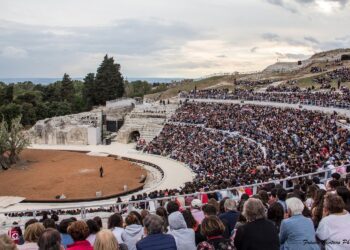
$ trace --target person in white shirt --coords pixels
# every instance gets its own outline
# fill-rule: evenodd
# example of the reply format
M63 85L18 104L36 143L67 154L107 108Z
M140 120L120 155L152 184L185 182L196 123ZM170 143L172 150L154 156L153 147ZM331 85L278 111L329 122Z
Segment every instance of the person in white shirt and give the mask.
M318 239L324 242L326 250L341 250L350 249L350 215L345 209L345 205L341 197L336 194L330 193L325 196L324 204L323 215L324 216L320 222L316 232L316 235Z
M23 245L19 245L17 246L19 250L35 250L39 249L38 242L40 237L43 233L45 230L44 226L41 223L37 222L28 226L25 230L24 236L25 242Z
M111 215L108 220L108 229L112 230L112 231L118 242L119 243L124 243L121 236L124 231L123 224L123 220L122 216L118 213L114 213L116 214Z

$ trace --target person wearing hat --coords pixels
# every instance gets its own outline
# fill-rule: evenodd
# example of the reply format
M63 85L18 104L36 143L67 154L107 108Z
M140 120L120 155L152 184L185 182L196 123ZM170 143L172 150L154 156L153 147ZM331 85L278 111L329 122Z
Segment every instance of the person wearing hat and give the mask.
M197 199L193 199L191 203L191 212L194 218L198 223L199 224L201 224L203 219L205 218L203 211L201 210L202 204L201 200Z

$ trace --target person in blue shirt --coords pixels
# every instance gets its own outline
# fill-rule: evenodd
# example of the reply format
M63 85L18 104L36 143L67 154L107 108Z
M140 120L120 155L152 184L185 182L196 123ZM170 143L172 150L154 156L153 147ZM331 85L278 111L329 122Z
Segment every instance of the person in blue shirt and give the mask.
M163 233L164 225L164 221L159 215L150 214L146 216L143 222L144 226L144 232L146 237L137 242L136 247L137 250L177 250L175 239L172 235Z
M74 242L71 236L67 233L67 229L69 225L74 221L70 219L65 219L61 221L59 225L59 231L61 235L61 244L65 247L63 248L67 249L67 246L73 244Z
M315 231L313 223L311 219L303 216L302 213L304 206L303 202L299 199L294 197L286 200L286 202L289 218L282 221L280 229L280 250L301 250L299 249L307 250L319 250L320 248L316 242Z

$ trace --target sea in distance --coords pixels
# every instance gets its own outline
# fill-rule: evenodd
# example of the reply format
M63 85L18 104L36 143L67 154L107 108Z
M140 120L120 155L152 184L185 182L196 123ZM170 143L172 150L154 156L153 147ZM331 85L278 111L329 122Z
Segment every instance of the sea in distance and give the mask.
M27 77L29 78L0 78L0 82L3 82L7 84L11 83L15 83L29 81L33 82L35 84L42 84L44 85L56 82L62 80L62 78L33 78ZM153 84L154 83L170 83L174 81L179 81L185 79L183 78L172 78L152 77L125 77L123 78L127 80L130 82L139 80L144 81L146 81ZM71 79L75 80L79 80L83 81L83 78L79 77L75 78L74 77Z

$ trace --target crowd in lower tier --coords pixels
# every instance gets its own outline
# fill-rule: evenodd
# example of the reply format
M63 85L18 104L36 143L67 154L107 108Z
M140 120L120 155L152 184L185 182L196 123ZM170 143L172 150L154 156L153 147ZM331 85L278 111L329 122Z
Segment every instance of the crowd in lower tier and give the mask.
M250 196L246 193L242 194L238 201L231 199L228 192L209 196L202 193L202 197L190 196L185 199L181 197L168 201L153 212L143 209L135 209L123 217L120 213L111 213L105 226L101 218L97 217L87 220L78 220L74 217L60 220L58 216L51 218L44 217L41 221L34 219L28 220L22 228L15 224L10 228L7 235L0 235L0 249L9 250L93 250L115 250L119 249L140 250L215 250L227 250L231 249L244 250L275 250L280 249L303 250L323 249L330 250L342 250L349 249L350 227L350 175L345 180L338 174L333 174L331 179L324 185L316 180L309 182L306 186L306 190L298 184L289 193L278 184L269 192L263 187L256 195Z

